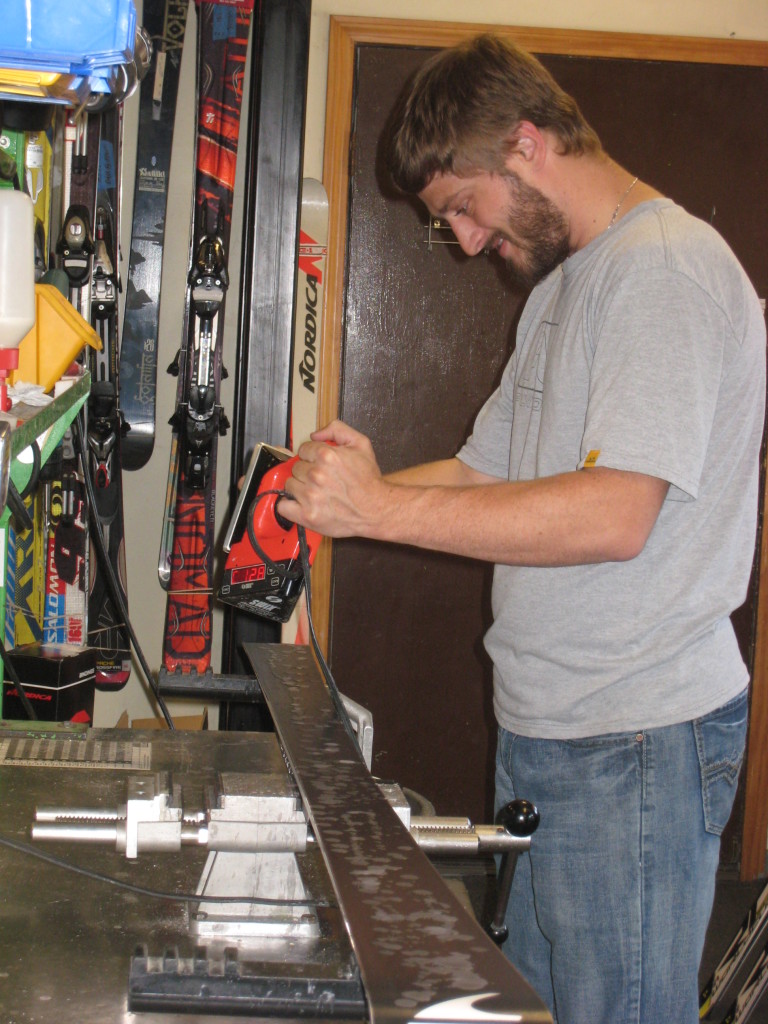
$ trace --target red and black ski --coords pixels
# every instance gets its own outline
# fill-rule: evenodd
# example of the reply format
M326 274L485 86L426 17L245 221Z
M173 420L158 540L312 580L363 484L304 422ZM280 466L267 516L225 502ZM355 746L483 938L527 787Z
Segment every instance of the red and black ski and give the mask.
M210 667L212 590L217 440L229 427L220 403L224 309L228 280L227 263L244 72L253 0L198 0L198 108L192 262L188 280L187 323L181 347L173 366L179 377L177 406L171 421L174 433L169 476L167 520L173 524L173 541L169 544L170 530L165 529L159 569L162 583L166 565L168 594L163 659L167 671L204 672Z

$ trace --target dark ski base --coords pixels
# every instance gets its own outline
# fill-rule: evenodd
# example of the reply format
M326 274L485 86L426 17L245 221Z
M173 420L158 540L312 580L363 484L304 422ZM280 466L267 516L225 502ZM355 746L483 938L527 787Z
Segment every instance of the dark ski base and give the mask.
M168 184L181 59L189 0L144 0L142 22L153 43L152 67L141 87L139 103L139 123L131 248L120 356L120 406L128 431L122 443L123 469L138 470L148 462L154 447L157 367L157 343Z
M95 504L90 510L92 529L102 530L111 569L120 589L122 602L127 605L124 535L121 447L123 430L119 405L118 352L118 249L120 197L119 178L122 138L122 112L115 106L101 114L101 129L98 178L94 222L94 251L91 284L91 322L102 341L102 351L90 351L91 390L87 406L87 453L83 453L93 485ZM103 565L97 555L97 548L91 535L89 562L89 592L88 645L97 650L96 685L98 689L111 690L122 689L130 676L130 642L126 626L108 579L109 567Z

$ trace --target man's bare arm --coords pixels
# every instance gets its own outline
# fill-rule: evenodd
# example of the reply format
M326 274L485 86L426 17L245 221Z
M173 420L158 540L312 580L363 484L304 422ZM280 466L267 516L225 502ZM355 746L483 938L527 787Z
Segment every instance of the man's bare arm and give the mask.
M401 485L420 486L470 486L502 482L497 478L481 474L457 458L452 458L409 467L387 475L383 478L388 482Z
M281 502L280 510L286 517L332 537L356 536L408 544L504 564L556 566L627 560L639 554L651 532L669 487L665 481L647 475L603 468L594 468L524 482L503 482L475 473L458 460L447 460L382 477L369 440L338 421L313 436L314 440L301 447L301 457L287 488L297 502Z

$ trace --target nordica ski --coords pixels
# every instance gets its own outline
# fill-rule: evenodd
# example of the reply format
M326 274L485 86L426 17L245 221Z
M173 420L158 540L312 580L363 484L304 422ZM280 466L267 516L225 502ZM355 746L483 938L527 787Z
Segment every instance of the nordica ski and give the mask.
M292 376L290 402L290 447L294 452L317 427L318 399L318 375L320 369L325 268L327 260L328 219L329 215L327 194L321 183L314 179L304 179L302 184L297 285L292 360ZM303 594L290 619L282 628L281 636L282 642L309 643L309 631L306 613L306 600Z
M142 19L144 29L152 39L152 68L141 86L131 248L120 354L120 407L128 431L122 441L123 469L138 470L148 462L154 447L158 327L168 183L181 60L189 0L144 0Z
M210 666L213 551L217 441L229 426L220 404L224 306L228 281L227 262L245 62L253 0L198 0L198 108L192 266L188 277L187 322L181 348L173 365L179 376L177 408L171 421L174 430L168 490L173 508L173 543L167 554L161 550L161 562L168 560L168 596L163 657L165 670L205 672Z
M122 422L118 398L118 295L120 176L122 129L122 109L115 105L101 113L101 129L95 214L90 319L102 342L102 351L90 351L91 390L88 401L87 427L88 469L93 485L96 506L90 510L95 525L102 531L114 576L126 602L124 535L121 460ZM89 558L89 592L88 645L97 651L96 684L98 689L112 690L124 687L130 673L130 640L108 579L108 568L99 562L96 546L91 538Z
M318 376L320 365L325 267L327 262L328 212L328 198L323 185L315 179L304 179L302 189L297 287L290 408L290 434L292 451L317 428L318 393Z

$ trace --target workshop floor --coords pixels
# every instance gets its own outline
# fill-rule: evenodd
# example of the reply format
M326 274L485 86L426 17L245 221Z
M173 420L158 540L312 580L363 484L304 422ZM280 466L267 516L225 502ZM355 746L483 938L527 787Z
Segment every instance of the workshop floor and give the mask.
M765 879L750 883L741 883L735 873L724 871L718 876L714 907L705 945L700 974L701 983L709 977L730 944L747 911L766 884ZM463 898L467 899L479 920L485 923L492 917L494 887L493 861L448 860L437 865L448 883ZM750 1024L768 1024L768 993L765 993L748 1020ZM720 1024L738 990L735 986L733 991L726 994L726 1001L707 1019L712 1024ZM736 979L736 985L741 986L748 971L744 969Z

